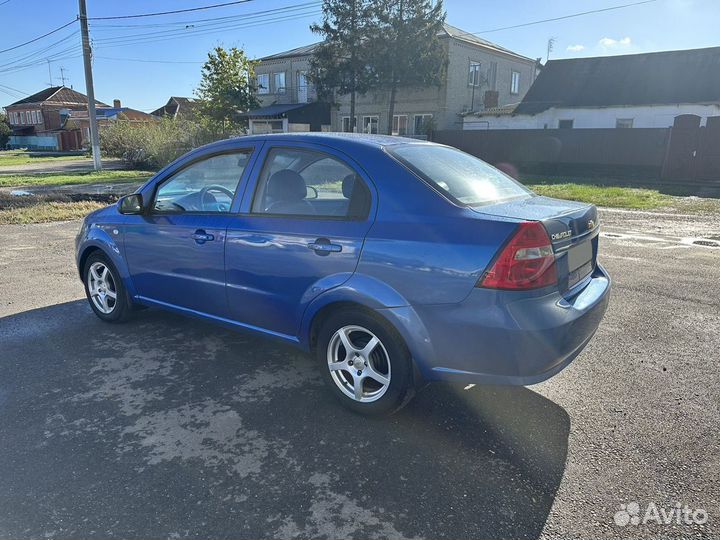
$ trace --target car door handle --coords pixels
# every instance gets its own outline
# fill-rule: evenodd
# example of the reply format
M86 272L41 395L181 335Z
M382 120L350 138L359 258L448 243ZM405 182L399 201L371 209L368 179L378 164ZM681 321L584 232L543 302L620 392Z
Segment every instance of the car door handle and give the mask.
M202 230L198 230L190 236L195 240L199 245L207 241L214 241L214 234L209 234Z
M314 250L318 254L322 255L326 255L332 252L342 252L342 245L330 243L330 241L326 239L319 239L314 242L308 244L308 248Z

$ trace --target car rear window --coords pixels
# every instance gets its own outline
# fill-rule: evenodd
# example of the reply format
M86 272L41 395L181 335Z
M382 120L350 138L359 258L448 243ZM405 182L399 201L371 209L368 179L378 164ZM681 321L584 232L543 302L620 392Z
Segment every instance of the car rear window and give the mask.
M454 148L444 146L423 144L409 144L393 146L387 150L402 163L427 182L454 202L464 205L475 206L491 204L517 198L531 196L532 192L496 168L477 158Z

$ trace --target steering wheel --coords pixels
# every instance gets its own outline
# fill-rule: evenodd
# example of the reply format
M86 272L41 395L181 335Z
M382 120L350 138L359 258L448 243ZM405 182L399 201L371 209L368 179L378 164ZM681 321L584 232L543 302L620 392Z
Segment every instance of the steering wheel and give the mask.
M210 185L201 189L200 194L200 199L203 210L209 201L206 201L207 195L212 191L219 192L224 194L228 196L231 201L232 201L234 197L234 193L226 187L219 185ZM229 210L229 205L223 204L218 203L214 196L212 202L212 203L217 204L219 210L223 212Z

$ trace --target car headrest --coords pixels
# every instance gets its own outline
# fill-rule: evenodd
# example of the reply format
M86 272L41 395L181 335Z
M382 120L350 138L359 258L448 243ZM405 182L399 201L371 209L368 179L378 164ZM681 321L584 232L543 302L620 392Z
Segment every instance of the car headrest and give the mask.
M284 169L273 174L268 180L266 196L275 201L292 201L304 199L307 195L307 189L304 181L300 174L289 169Z
M343 179L342 184L342 193L345 198L350 199L352 195L355 183L356 176L354 173L350 173Z

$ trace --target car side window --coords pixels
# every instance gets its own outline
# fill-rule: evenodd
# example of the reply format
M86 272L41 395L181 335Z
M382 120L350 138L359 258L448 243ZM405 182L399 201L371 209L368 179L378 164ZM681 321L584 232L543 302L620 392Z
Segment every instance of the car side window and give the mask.
M180 213L189 212L212 213L221 213L229 211L237 188L251 154L250 150L216 155L194 163L178 172L161 184L157 190L153 208L154 213Z
M274 148L269 151L259 179L251 211L255 214L283 215L311 217L330 217L352 219L362 219L367 216L371 203L370 191L364 181L351 167L341 160L322 152L295 148Z

